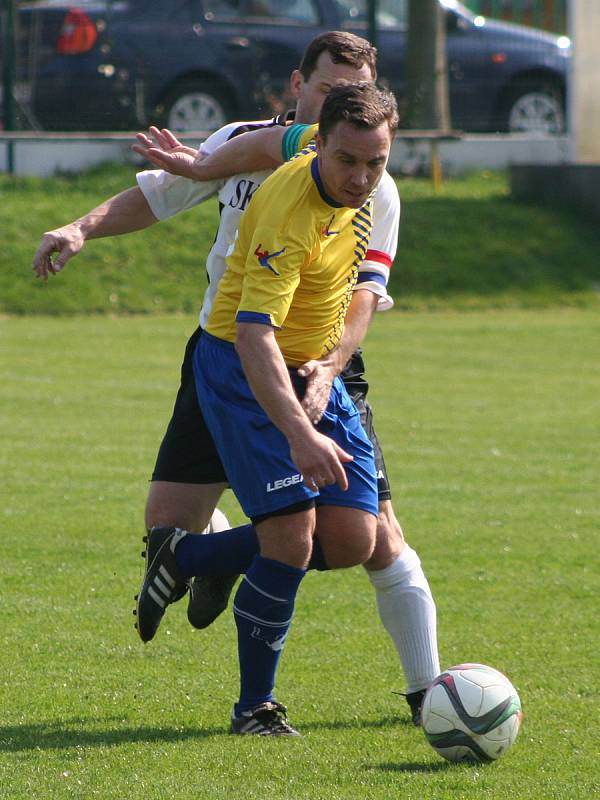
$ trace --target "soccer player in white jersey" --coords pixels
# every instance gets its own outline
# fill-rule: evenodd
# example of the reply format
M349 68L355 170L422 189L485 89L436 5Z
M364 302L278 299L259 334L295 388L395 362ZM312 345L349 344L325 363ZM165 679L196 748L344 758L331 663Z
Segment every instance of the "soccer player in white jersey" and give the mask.
M371 410L365 399L367 387L359 354L355 355L342 376L362 415L378 455L380 504L375 551L365 566L376 593L380 616L398 651L407 680L406 693L416 723L423 691L438 672L435 606L417 555L404 541L401 529L393 511L383 461L372 429ZM138 185L112 198L71 224L45 234L34 259L33 269L41 279L55 273L91 239L120 234L141 229L199 203L218 190L223 209L217 238L206 262L212 282L206 299L210 301L240 214L267 171L250 172L219 183L201 184L153 170L138 175ZM196 424L200 415L191 373L191 359L198 332L191 337L182 368L182 381L172 418L159 452L146 508L146 527L175 526L191 530L203 530L227 484L216 450L203 439L202 426ZM330 357L308 366L309 382L304 404L312 416L322 410L322 396L361 342L375 308L391 304L384 286L395 254L399 212L398 194L392 180L385 177L374 199L373 227L368 254L347 315L344 337ZM302 123L314 123L328 89L341 80L375 79L375 51L366 41L347 33L332 32L316 38L307 50L300 68L291 75L291 88L298 101L295 119ZM191 622L204 628L225 606L234 581L194 584L188 609ZM265 122L229 125L209 138L201 150L206 155L234 133L278 125L285 121L278 119ZM213 604L206 610L207 599Z

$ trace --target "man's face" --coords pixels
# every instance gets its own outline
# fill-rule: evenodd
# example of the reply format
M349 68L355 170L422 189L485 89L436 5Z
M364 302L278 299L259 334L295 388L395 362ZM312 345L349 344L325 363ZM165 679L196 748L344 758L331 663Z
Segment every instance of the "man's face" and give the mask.
M337 64L332 61L329 53L325 51L319 56L315 68L307 82L298 70L293 71L290 81L291 92L297 99L297 103L295 121L310 124L317 122L324 100L332 87L343 81L354 83L365 81L371 82L373 77L367 64L357 68L347 64Z
M316 137L320 174L325 190L333 200L347 207L358 208L362 206L380 179L387 163L391 145L392 135L386 122L374 129L362 129L342 120L332 128L325 142L318 133Z

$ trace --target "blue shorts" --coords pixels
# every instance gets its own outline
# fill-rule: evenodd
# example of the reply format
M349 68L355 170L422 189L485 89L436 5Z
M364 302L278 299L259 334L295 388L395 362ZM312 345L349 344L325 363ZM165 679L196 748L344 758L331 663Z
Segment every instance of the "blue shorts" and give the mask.
M359 412L349 396L340 377L335 379L329 403L317 430L332 439L355 459L344 465L349 485L348 491L343 491L337 483L314 492L305 485L291 457L287 439L273 423L256 400L247 381L234 345L203 332L196 347L193 363L198 400L224 466L229 481L247 517L260 517L314 497L316 505L334 505L360 509L378 515L377 479L372 445L361 424ZM298 397L302 396L305 382L290 368L290 376Z

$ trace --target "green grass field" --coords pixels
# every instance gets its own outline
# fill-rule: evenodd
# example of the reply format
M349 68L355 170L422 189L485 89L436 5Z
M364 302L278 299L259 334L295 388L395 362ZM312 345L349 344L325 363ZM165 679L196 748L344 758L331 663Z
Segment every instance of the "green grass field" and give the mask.
M455 308L582 306L598 308L600 280L600 232L578 209L539 207L510 199L507 175L485 172L444 182L441 193L433 193L430 181L401 179L399 183L403 205L399 254L391 274L390 289L399 307L409 310ZM85 174L40 179L0 177L0 229L3 235L3 267L0 271L0 312L16 314L139 313L196 313L205 288L204 255L212 244L218 205L215 200L144 231L109 240L89 242L82 253L67 265L65 273L45 284L32 282L29 266L42 233L79 217L105 199L134 184L136 174L132 166L105 165Z
M3 385L1 404L3 486L0 768L0 797L9 800L75 798L166 800L182 799L407 800L588 800L598 792L599 569L598 442L600 438L599 319L593 310L556 308L547 310L492 310L467 314L390 312L377 318L366 347L372 399L395 493L395 505L409 540L420 553L438 603L442 665L478 660L506 671L519 690L526 715L516 746L498 763L481 767L447 765L409 723L398 662L374 609L374 595L361 569L308 576L301 589L294 626L283 658L278 693L304 737L290 742L229 737L226 724L237 689L234 626L230 612L204 633L189 629L183 607L171 607L155 641L142 647L133 629L132 598L141 577L142 510L155 450L170 412L183 345L195 322L191 316L10 318L0 320ZM223 507L236 522L242 518L231 497Z

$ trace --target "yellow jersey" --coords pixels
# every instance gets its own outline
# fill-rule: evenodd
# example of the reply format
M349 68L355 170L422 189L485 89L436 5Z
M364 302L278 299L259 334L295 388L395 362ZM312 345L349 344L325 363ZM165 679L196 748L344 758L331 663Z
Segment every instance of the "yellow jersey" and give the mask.
M293 367L323 356L336 346L342 336L346 311L350 302L359 267L367 250L371 225L370 200L360 209L345 208L327 195L320 177L318 160L313 149L284 165L266 179L254 195L240 222L237 239L227 260L227 269L220 282L216 298L205 328L213 336L232 342L236 340L236 322L260 323L274 327L276 340L287 365Z

